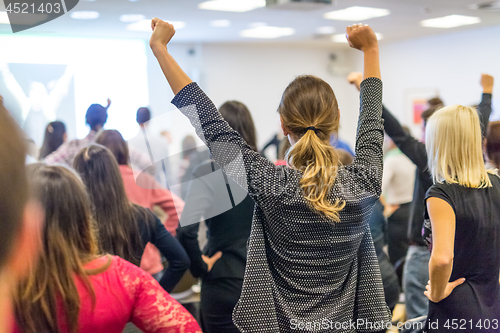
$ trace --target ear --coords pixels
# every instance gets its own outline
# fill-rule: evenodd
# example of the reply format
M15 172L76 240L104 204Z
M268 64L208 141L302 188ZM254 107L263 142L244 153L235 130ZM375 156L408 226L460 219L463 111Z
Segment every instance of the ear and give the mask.
M35 261L41 247L41 231L43 224L44 213L42 208L38 202L31 200L26 206L24 212L21 227L15 241L13 242L14 249L7 265L8 270L17 278L24 276L34 261Z
M284 125L282 117L280 115L280 119L281 127L283 131L284 136L288 136L290 133L287 127Z

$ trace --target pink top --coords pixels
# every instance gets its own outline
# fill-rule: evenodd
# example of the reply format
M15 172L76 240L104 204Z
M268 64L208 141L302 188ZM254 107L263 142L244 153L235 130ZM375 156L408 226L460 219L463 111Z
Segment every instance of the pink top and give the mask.
M105 272L89 277L96 296L96 305L93 309L90 296L82 281L76 276L75 281L80 297L79 332L106 333L121 333L127 323L131 322L144 332L178 333L176 332L195 333L202 332L198 324L188 311L168 294L151 275L134 265L116 256L105 257L98 258L84 267L88 270L104 266L111 257L111 265ZM68 332L65 322L61 324L61 332ZM13 332L20 333L20 329L16 327Z
M164 224L166 229L174 236L176 235L176 230L179 224L180 215L184 207L184 203L181 198L172 193L168 190L163 188L150 174L143 172L136 179L132 168L126 165L119 166L124 183L126 192L128 197L133 203L152 210L155 205L160 206L168 216ZM148 242L143 254L140 267L151 274L155 274L163 270L161 256L157 248Z

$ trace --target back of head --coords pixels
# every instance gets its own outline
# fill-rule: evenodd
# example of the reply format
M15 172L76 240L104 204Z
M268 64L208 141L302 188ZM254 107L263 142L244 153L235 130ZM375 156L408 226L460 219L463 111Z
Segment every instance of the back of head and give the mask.
M16 299L16 316L23 332L39 332L44 331L59 332L57 316L59 312L57 305L62 300L62 308L71 332L77 331L78 314L80 305L79 293L73 279L75 273L82 278L93 298L93 290L83 267L84 263L96 257L98 253L98 249L95 236L95 228L91 216L89 200L83 184L79 178L73 171L61 166L49 166L39 163L30 165L27 168L30 189L32 196L40 202L45 211L45 222L42 233L42 239L43 249L38 262L25 280L20 283Z
M442 108L434 113L429 119L427 123L425 138L429 169L435 182L456 183L465 187L478 188L492 186L484 165L482 153L482 141L480 124L478 115L476 110L470 107L459 105L453 105Z
M64 143L64 139L66 132L66 128L65 124L59 121L55 121L48 124L46 128L45 133L44 140L41 149L40 148L39 160L42 160L56 150Z
M96 144L82 149L74 159L74 168L80 175L87 188L90 197L94 215L99 233L99 243L103 251L119 256L137 265L140 261L134 250L143 246L140 236L137 221L139 212L144 214L143 210L132 205L126 194L122 177L116 159L106 147Z
M25 142L20 130L13 119L4 108L0 97L0 205L0 273L2 273L13 248L14 243L21 228L23 211L27 201L27 185L25 169L26 149Z
M494 164L496 168L500 168L500 121L493 121L495 122L490 122L488 128L486 138L486 149L488 157L490 162Z
M239 133L251 148L255 151L257 151L256 137L256 133L254 123L251 115L247 107L243 103L236 101L226 101L219 109L219 111L223 117L233 129Z
M424 125L426 125L428 120L435 112L445 106L443 102L439 97L435 97L427 101L429 108L423 112L421 116L423 121L424 121Z
M107 109L101 105L99 104L92 104L88 109L86 113L86 123L90 126L92 130L97 131L101 129L103 127L107 120Z
M339 212L346 204L338 199L332 204L327 196L336 179L338 163L338 156L335 150L329 143L330 134L338 132L339 124L339 113L337 101L334 92L326 82L314 76L299 76L289 84L284 92L278 110L284 125L288 131L299 139L288 152L287 158L290 166L303 171L303 176L300 183L306 199L316 210L322 212L325 216L339 222Z
M187 135L183 140L181 145L182 147L182 158L188 158L191 154L196 152L197 151L196 142L193 136L189 135Z
M129 150L127 142L123 138L120 132L116 130L106 130L99 134L95 141L96 143L101 145L109 149L116 159L119 165L129 165Z
M139 125L142 125L149 121L151 118L151 113L149 109L145 107L142 107L138 109L136 117L136 120Z

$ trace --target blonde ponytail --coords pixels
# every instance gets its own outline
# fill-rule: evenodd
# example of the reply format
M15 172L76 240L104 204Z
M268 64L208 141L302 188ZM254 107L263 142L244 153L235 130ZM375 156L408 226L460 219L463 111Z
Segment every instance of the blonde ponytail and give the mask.
M314 209L323 213L327 218L340 222L339 213L345 206L345 202L337 198L333 204L328 200L327 196L336 179L339 160L338 154L335 150L329 143L321 141L313 130L308 130L296 144L288 151L287 158L289 165L304 172L303 176L299 183L306 199Z
M338 198L334 199L328 196L335 182L339 163L339 157L336 151L329 143L330 134L338 132L339 122L339 114L337 101L332 89L326 82L314 76L307 75L298 77L290 83L283 94L278 110L284 126L290 133L300 139L287 151L286 158L290 166L303 172L303 176L299 183L305 198L315 210L322 213L328 218L336 222L340 222L339 213L345 206L345 201Z

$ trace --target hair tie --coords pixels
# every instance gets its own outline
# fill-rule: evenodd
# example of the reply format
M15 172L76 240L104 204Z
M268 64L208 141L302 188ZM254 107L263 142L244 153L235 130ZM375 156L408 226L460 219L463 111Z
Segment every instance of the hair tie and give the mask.
M307 127L306 130L305 128L306 132L310 130L313 130L315 133L316 135L318 130L316 127L312 126L309 126L311 127Z

